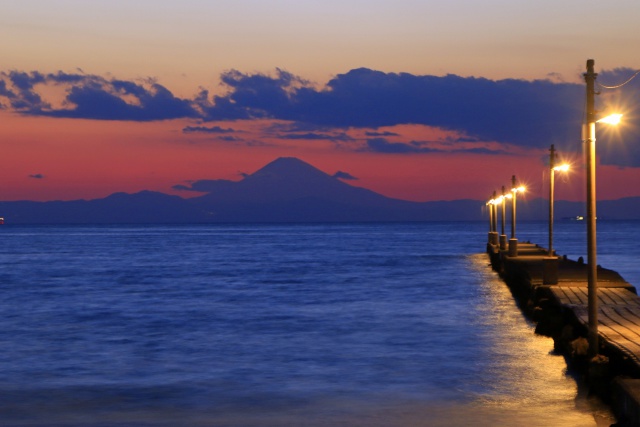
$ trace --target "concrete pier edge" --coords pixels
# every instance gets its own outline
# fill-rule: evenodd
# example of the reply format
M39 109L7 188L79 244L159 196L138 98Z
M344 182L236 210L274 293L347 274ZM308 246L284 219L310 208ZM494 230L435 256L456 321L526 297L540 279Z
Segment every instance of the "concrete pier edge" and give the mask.
M605 340L600 340L599 356L590 361L587 356L587 329L580 319L580 309L562 306L553 295L553 289L564 285L579 287L583 282L586 288L586 267L581 260L576 261L561 257L553 257L556 261L551 260L546 249L529 242L518 242L518 253L514 257L508 249L501 249L500 244L487 244L487 251L492 267L500 276L510 289L523 313L536 324L535 333L553 338L555 351L564 356L569 372L580 378L587 384L590 394L595 394L610 406L618 421L614 426L640 426L640 360L625 353ZM638 298L635 287L626 282L617 272L598 267L598 272L607 278L606 287L627 289L631 297Z

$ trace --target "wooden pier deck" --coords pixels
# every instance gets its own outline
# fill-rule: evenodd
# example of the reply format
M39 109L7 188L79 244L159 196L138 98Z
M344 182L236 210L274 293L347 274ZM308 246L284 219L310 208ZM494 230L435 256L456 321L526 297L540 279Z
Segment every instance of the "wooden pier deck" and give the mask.
M598 331L603 345L613 346L640 365L640 298L626 289L605 288L598 290ZM560 305L573 311L577 319L586 327L588 324L587 293L584 287L567 288L559 285L559 287L549 289Z
M545 283L545 259L549 259L547 249L531 243L518 243L518 256L510 257L507 250L500 250L496 245L487 245L493 268L503 277L523 306L535 318L535 312L547 312L537 317L553 324L545 329L556 341L556 348L570 349L576 339L585 339L588 331L588 294L587 265L583 262L558 257L554 283ZM607 356L609 360L608 370L611 378L611 400L618 417L630 425L640 425L640 299L634 286L625 281L619 273L598 266L597 274L598 326L600 353Z

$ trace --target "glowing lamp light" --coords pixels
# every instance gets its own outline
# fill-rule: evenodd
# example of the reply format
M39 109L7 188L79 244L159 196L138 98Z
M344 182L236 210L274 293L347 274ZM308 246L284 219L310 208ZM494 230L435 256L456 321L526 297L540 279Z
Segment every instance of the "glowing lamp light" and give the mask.
M619 124L623 115L624 114L612 114L596 121L598 123L604 123L608 124L615 125Z
M568 164L562 164L564 165L557 166L553 168L554 171L565 172L566 172L570 169L570 165Z
M519 186L521 187L514 188L513 187L511 191L514 193L522 193L526 191L526 188L523 186Z

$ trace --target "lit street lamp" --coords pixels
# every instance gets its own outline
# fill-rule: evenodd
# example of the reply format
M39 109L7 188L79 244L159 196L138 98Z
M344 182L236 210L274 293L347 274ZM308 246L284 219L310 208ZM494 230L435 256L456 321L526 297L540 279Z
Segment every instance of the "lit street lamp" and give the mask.
M489 245L498 245L497 220L497 206L496 191L494 191L492 198L485 203L489 210L489 214L490 228L488 236L488 241Z
M498 213L497 204L499 203L497 198L496 195L496 191L494 191L493 194L492 202L493 214L493 224L492 226L493 230L492 239L492 244L497 245L498 245L497 219Z
M491 244L493 243L493 199L489 199L486 204L486 205L489 210L489 228L488 243Z
M518 249L517 251L518 241L516 235L516 218L517 192L524 192L525 188L521 186L517 186L517 180L514 174L512 177L512 187L511 191L512 195L512 201L511 224L511 239L509 239L509 256L513 257L517 257Z
M594 71L594 60L590 59L587 62L587 71L584 75L586 86L586 114L585 133L587 173L587 240L588 262L588 319L589 329L588 333L589 351L591 358L599 353L598 342L598 330L597 271L596 248L596 183L595 126L596 120L595 99L595 82L597 75ZM615 114L596 121L602 123L615 124L619 123L622 114Z
M506 209L506 200L507 196L505 193L505 186L502 186L502 193L499 199L501 203L501 233L499 239L500 250L505 250L507 247L507 239L505 233L505 225L506 217L505 219Z

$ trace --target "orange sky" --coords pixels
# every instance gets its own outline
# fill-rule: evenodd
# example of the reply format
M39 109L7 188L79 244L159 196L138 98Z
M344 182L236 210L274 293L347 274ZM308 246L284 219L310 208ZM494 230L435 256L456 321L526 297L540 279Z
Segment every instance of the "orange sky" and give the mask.
M220 73L233 68L245 73L266 72L280 68L322 85L337 74L361 67L390 72L441 75L481 76L493 79L545 79L579 82L586 58L595 57L605 68L640 67L637 51L640 37L637 27L640 5L636 0L620 0L613 3L580 0L524 2L454 0L437 4L416 0L379 1L331 0L320 2L239 0L234 2L97 0L28 0L5 4L0 18L0 53L5 71L78 72L128 80L155 78L179 97L191 97L204 87L214 94L224 91L219 82ZM191 120L168 120L142 123L19 116L0 108L0 200L40 200L96 198L120 191L132 192L147 189L170 192L173 185L200 179L240 179L239 172L251 173L279 156L296 156L331 174L341 169L359 178L351 183L394 197L413 200L483 199L515 173L530 183L535 195L545 196L543 178L545 150L504 147L509 154L436 153L389 154L358 151L366 129L347 129L354 142L277 140L265 132L266 122L231 122L206 124L243 130L242 141L223 141L211 135L184 134L183 127L200 125ZM639 169L602 166L598 169L599 199L638 196ZM435 141L447 132L423 126L397 126L385 130L399 134L402 141ZM558 197L576 200L584 198L579 170L569 181L558 186ZM487 148L497 144L486 140Z
M243 131L243 142L222 141L211 135L182 133L183 127L195 124L187 119L139 123L131 122L23 117L0 111L0 132L3 136L3 166L0 170L0 192L2 200L63 200L99 198L119 191L134 192L147 189L190 196L190 193L176 193L171 187L191 180L210 179L241 179L240 173L252 173L279 156L296 156L330 174L340 171L348 172L359 179L348 183L367 188L391 197L417 201L488 198L493 190L508 184L513 173L530 187L529 197L546 197L548 176L542 161L547 152L539 150L516 150L519 154L509 155L465 154L461 153L389 154L357 151L357 145L337 147L334 143L323 141L279 141L264 135L264 128L274 123L266 121L229 122L217 124ZM599 166L599 198L604 199L638 195L636 187L624 184L639 181L639 169ZM567 178L558 177L557 194L558 199L582 200L584 179L579 169ZM377 131L391 130L405 138L420 138L431 141L448 133L423 126L404 125L381 129ZM349 133L357 138L365 130L352 128Z

